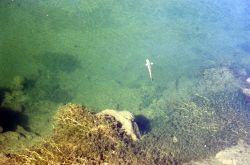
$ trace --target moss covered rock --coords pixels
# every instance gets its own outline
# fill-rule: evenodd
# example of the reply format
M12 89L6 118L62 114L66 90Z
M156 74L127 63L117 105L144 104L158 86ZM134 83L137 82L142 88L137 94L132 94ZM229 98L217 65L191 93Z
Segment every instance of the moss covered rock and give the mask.
M34 146L21 151L8 153L3 155L4 157L4 164L146 164L166 164L169 162L174 162L174 159L169 159L167 156L161 157L157 155L151 150L147 150L135 143L127 133L122 128L120 123L113 117L107 120L107 119L94 114L88 111L84 107L72 104L67 104L59 109L55 117L54 131L51 137L46 138L41 142Z

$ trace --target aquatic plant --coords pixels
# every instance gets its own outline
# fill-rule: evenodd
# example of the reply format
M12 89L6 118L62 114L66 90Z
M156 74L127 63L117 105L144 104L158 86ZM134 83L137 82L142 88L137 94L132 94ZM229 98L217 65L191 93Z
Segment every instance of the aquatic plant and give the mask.
M23 93L25 92L21 91L12 91L11 93L7 92L5 95L4 100L2 104L3 107L7 107L13 110L14 111L16 111L21 112L23 109L23 105L27 102L28 98L28 96Z
M158 107L165 108L160 111L160 116L157 116L151 120L151 131L143 137L145 141L142 141L141 145L146 145L150 148L155 150L159 152L164 152L178 159L178 160L187 161L190 159L199 158L207 156L209 151L211 154L211 150L206 148L207 142L209 140L208 136L216 134L220 130L220 126L217 120L216 114L215 114L210 102L206 97L199 96L199 100L185 99L177 101L171 102L171 101L163 103Z
M189 129L196 131L208 130L211 131L216 131L220 128L219 127L217 123L215 123L215 114L212 108L212 107L207 104L202 105L198 105L195 102L188 100L189 101L179 102L175 105L174 106L174 110L176 111L175 115L178 114L178 118L176 116L176 119L182 120L181 121L186 124L182 126L182 129L188 130ZM173 124L174 125L176 123L173 123ZM179 122L177 121L176 121L175 122Z
M204 70L202 79L199 82L195 87L194 91L197 91L197 93L201 93L204 95L208 95L215 92L222 92L226 90L231 91L237 91L240 85L240 83L235 77L233 73L228 67L224 66L219 66L221 67L217 67L209 68Z
M12 91L16 90L14 91L18 90L22 90L23 89L24 77L19 76L15 76L12 81L11 80L10 87L9 86L10 90L14 90Z
M64 86L61 84L61 80L59 75L56 73L44 71L39 71L39 73L31 76L30 78L25 81L25 90L29 96L31 96L33 102L37 102L43 100L51 101L57 103L66 103L72 100L74 91L72 88L68 89Z
M121 124L111 117L107 121L107 118L99 117L87 111L84 107L72 104L68 104L68 105L61 107L55 117L55 126L53 135L37 145L22 151L14 152L4 155L4 163L7 164L107 164L162 164L167 164L175 161L174 159L170 159L167 155L163 156L159 156L159 152L156 153L151 150L147 150L144 148L139 148L135 142L134 144L132 140L121 128Z
M16 76L10 84L9 88L5 92L2 104L0 105L3 107L8 108L14 111L21 112L23 109L24 105L28 102L29 98L27 94L24 93L23 86L24 78L19 76Z

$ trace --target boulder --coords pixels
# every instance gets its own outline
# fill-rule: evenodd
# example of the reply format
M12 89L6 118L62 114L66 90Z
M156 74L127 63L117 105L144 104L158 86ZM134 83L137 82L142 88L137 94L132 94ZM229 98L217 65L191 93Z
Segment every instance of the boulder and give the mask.
M246 84L249 85L250 85L250 77L246 79Z
M134 121L134 116L131 112L127 111L118 111L111 109L106 109L96 114L98 116L110 116L114 117L116 121L120 122L122 126L121 129L123 129L128 136L130 136L133 141L137 141L140 137L140 133L137 125Z

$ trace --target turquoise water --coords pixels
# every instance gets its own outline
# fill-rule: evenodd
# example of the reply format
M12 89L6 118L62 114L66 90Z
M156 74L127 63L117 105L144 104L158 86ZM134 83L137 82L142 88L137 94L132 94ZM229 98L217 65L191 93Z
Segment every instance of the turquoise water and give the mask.
M163 100L172 102L187 98L194 93L195 86L202 78L205 69L218 66L223 66L231 68L236 65L242 67L247 73L250 69L250 22L249 2L245 0L196 1L186 0L171 1L161 0L156 2L147 0L142 1L86 0L38 0L34 1L28 0L1 0L0 5L0 19L1 23L0 40L0 84L1 88L10 88L10 84L20 83L24 92L17 96L14 107L20 112L20 106L24 105L25 112L30 118L31 127L39 132L43 132L44 126L59 105L70 102L84 105L94 111L99 111L107 108L121 110L128 110L136 114L142 114L152 119L162 110L159 105ZM148 57L154 63L152 72L154 81L150 81L145 62ZM20 95L24 95L27 97L19 99Z

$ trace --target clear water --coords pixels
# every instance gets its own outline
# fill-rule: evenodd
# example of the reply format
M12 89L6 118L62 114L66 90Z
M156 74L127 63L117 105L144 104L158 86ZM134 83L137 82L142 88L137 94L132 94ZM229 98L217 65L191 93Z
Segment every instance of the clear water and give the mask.
M165 0L152 1L148 0L139 1L129 0L125 1L105 0L38 0L34 1L28 0L1 0L0 5L0 80L0 88L8 88L15 78L25 79L24 91L28 98L25 102L25 113L29 115L31 125L42 132L46 121L54 113L47 108L56 109L58 105L71 102L85 105L93 111L98 111L108 108L131 111L137 114L146 114L149 118L152 113L157 117L158 109L152 105L162 99L173 101L187 97L192 94L193 87L201 77L205 68L217 66L230 66L234 64L246 67L247 72L250 68L250 42L250 14L249 10L250 4L247 0L194 1L188 0L169 1ZM154 81L150 81L145 63L147 57L154 63L152 72Z

